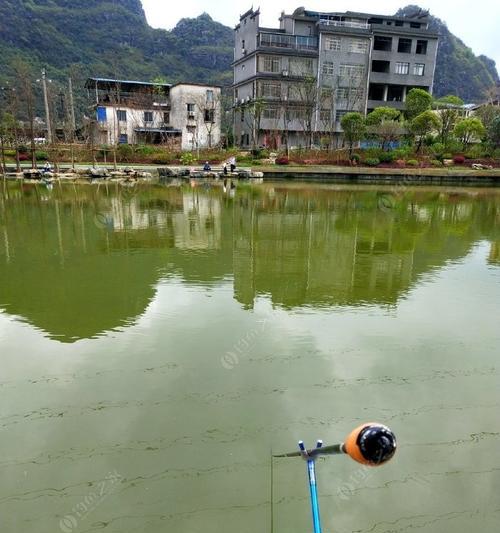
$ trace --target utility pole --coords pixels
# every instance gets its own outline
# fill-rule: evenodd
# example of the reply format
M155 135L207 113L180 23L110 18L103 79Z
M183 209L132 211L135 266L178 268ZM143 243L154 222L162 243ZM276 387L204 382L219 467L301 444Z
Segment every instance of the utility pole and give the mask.
M53 139L52 138L52 131L50 117L50 112L48 94L47 88L46 73L45 68L42 71L42 81L44 97L45 110L47 130L47 140L48 144L52 144Z
M73 86L71 77L70 76L68 80L69 100L69 105L70 121L72 133L72 137L73 139L76 129L76 125L74 105Z

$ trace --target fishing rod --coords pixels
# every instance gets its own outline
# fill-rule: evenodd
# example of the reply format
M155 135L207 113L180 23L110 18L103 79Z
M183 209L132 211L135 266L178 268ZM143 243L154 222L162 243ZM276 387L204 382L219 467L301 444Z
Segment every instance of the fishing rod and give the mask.
M316 478L315 462L318 457L332 455L348 455L355 461L364 465L376 467L387 463L395 454L397 446L396 438L393 432L386 426L376 423L367 423L353 430L347 437L344 443L330 446L323 446L323 440L318 440L315 448L307 450L303 441L298 441L299 451L272 456L276 458L285 458L302 457L307 463L311 508L314 533L322 533Z

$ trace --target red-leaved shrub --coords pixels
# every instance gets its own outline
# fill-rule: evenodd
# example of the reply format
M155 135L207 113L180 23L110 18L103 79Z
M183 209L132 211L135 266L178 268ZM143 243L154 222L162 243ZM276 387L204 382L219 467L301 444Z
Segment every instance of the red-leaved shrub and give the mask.
M465 157L462 155L456 155L455 157L454 155L453 161L455 164L462 165L465 163Z
M288 165L289 163L289 158L285 156L281 156L283 157L278 157L276 160L276 164L279 165Z

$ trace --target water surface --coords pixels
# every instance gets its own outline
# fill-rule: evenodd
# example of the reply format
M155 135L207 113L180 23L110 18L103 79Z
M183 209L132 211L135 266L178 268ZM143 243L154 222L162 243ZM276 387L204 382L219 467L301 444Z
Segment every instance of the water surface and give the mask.
M46 189L15 184L0 192L0 530L5 533L107 532L263 533L271 531L271 450L292 451L297 440L337 442L362 421L379 420L390 425L399 436L400 448L396 459L384 468L367 470L344 458L331 458L317 463L324 531L368 533L497 531L500 526L500 400L498 351L500 336L500 195L498 190L269 184L230 191L209 187L120 189L113 185ZM272 503L275 533L311 531L305 467L301 460L274 460Z

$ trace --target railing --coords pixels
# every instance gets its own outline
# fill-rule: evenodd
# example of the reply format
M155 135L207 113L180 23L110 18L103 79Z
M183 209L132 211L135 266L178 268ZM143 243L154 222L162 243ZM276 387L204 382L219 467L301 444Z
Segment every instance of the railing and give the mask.
M339 27L344 27L360 29L370 29L370 25L366 22L344 21L339 21L327 19L320 19L320 24L323 25Z
M318 50L318 38L316 37L301 36L273 33L259 33L259 45L263 47L283 48L299 50Z

